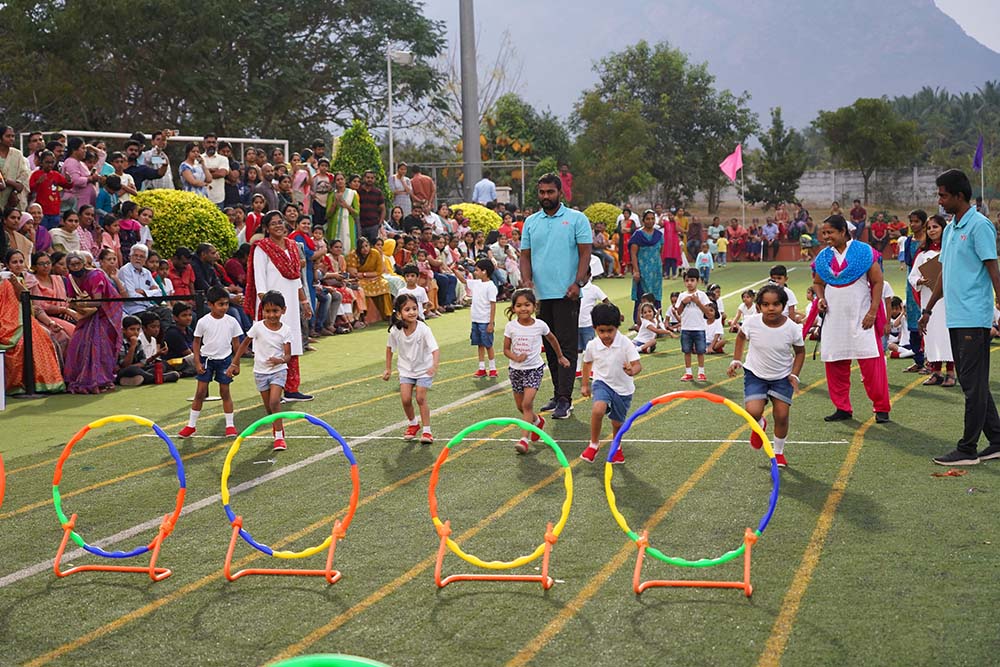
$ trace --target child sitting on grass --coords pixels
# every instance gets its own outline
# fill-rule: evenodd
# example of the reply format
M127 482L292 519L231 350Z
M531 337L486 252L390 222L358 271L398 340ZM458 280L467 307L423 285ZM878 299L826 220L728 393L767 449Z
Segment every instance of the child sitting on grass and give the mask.
M799 388L799 375L805 359L805 350L801 327L790 318L782 314L788 297L781 286L770 284L765 286L757 293L756 302L761 314L752 315L746 319L736 341L733 359L727 373L733 378L740 367L744 369L744 407L765 431L768 424L762 416L768 400L772 403L772 413L775 421L773 447L778 467L787 466L784 449L789 427L789 413L793 395ZM753 448L760 448L764 441L755 433L751 433L750 443ZM749 342L749 351L745 364L742 359L744 344Z
M142 325L140 319L134 316L126 316L123 320L123 342L118 359L118 370L116 376L116 382L122 386L136 386L155 383L155 369L148 361L144 353L140 338L142 331ZM163 382L176 382L180 377L177 372L168 371L163 373Z
M593 462L599 449L602 422L606 414L610 417L613 429L612 436L616 435L627 417L635 389L633 378L641 372L638 350L626 337L619 332L622 316L618 308L610 303L596 304L592 312L593 324L597 337L589 342L582 355L584 361L582 379L581 396L593 396L589 445L581 454L581 458L589 462ZM620 447L612 459L612 463L624 463L624 455ZM593 371L593 387L591 390L591 371Z
M194 340L193 332L190 328L193 318L193 308L190 302L175 302L172 307L173 325L167 327L162 337L167 348L164 357L173 370L179 371L182 377L190 377L196 374L192 347Z
M655 307L652 304L644 303L640 306L639 317L640 315L639 329L635 337L632 342L640 354L653 353L656 349L656 340L657 334L669 335L669 331L656 325L658 319Z
M478 357L478 368L473 377L487 377L486 362L487 358L489 363L489 377L496 379L497 375L494 346L494 333L496 304L498 296L498 288L492 280L494 265L489 259L481 259L476 261L473 272L473 278L466 281L466 285L471 297L471 307L470 311L471 321L470 344L477 347Z
M192 350L198 382L187 425L179 431L179 437L188 438L195 434L197 420L209 391L209 385L213 380L219 384L226 424L225 436L234 438L237 434L234 422L234 406L229 386L239 371L239 365L233 362L233 356L238 349L243 331L238 321L228 314L230 302L228 292L220 286L212 286L205 293L210 309L209 315L200 318L195 329Z
M718 307L714 302L710 306L714 314L710 318L709 316L705 334L706 336L706 354L723 354L725 345L724 330L721 318L718 311Z
M747 289L741 295L742 302L738 308L736 317L731 320L730 325L730 333L738 333L740 327L740 323L750 316L758 312L755 301L756 294L753 289Z
M260 394L266 415L275 414L281 410L281 403L287 378L287 365L291 357L292 330L280 320L286 309L284 297L280 292L272 290L264 293L260 300L261 319L252 325L236 352L233 365L238 368L240 359L247 352L252 340L254 347L254 378L257 390ZM287 449L281 419L272 423L273 451L283 451Z
M389 333L386 351L386 363L383 380L388 381L391 376L392 353L397 353L397 371L399 376L401 401L408 424L403 436L406 441L414 440L423 427L420 439L421 444L433 444L430 420L430 410L427 400L427 391L431 387L439 362L439 348L430 328L418 319L418 303L411 294L401 294L395 299L389 327ZM420 413L419 421L413 407L414 394Z

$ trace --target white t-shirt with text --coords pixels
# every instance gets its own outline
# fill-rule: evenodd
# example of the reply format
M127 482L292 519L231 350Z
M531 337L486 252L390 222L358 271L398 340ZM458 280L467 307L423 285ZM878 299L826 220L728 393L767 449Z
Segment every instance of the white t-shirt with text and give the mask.
M195 328L194 338L201 338L200 355L210 360L222 360L233 353L232 339L244 334L238 321L227 313L220 318L216 318L210 314L199 319Z
M772 381L786 378L791 374L794 360L793 346L804 346L802 327L786 317L785 322L779 327L770 327L763 322L763 315L757 314L747 318L742 326L742 331L750 343L744 367L760 379Z
M510 361L509 367L518 370L533 370L543 365L541 356L542 348L542 339L550 333L550 327L543 321L536 318L532 324L526 326L521 324L516 319L507 323L504 333L505 338L511 338L511 354L527 354L526 360L520 362Z
M619 332L610 346L606 346L597 336L590 341L584 351L583 358L584 363L592 363L593 379L602 381L617 394L621 396L629 396L635 393L634 379L624 372L624 366L640 359L639 352L633 342Z
M433 365L433 352L439 348L431 330L424 322L418 321L414 330L409 336L404 330L393 326L389 333L387 346L397 357L397 370L400 377L417 379L427 377L429 372Z

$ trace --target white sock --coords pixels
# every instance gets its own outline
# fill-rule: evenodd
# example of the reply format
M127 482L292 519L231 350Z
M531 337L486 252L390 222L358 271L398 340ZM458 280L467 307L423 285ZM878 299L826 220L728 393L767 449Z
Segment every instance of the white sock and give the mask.
M692 368L690 367L686 367L685 370L685 374L690 375L692 374Z
M590 442L587 447L595 450L599 449L600 445L599 443L595 442Z
M190 409L189 415L188 426L191 428L195 428L198 419L200 415L200 410Z
M761 427L763 430L766 426L766 422L765 420L762 416L758 421L758 423Z
M485 363L486 362L480 361L478 365L479 370L485 370Z
M415 418L413 419L408 420L409 425L412 426L420 424L419 423L419 419Z
M489 362L489 369L492 370L496 370L496 363L495 359L490 359Z
M702 375L706 374L705 373L705 370L703 366L699 366L698 369L698 373Z
M783 454L786 438L780 438L776 437L773 441L773 447L775 454Z
M582 357L583 356L582 351L578 351L578 357L577 361L576 372L581 372L583 364Z
M276 440L280 439L284 439L284 434L283 429L274 429L273 431L274 439Z
M224 413L225 421L227 427L234 427L234 413Z
M429 425L424 425L422 431L425 434L429 434L431 433L431 429Z

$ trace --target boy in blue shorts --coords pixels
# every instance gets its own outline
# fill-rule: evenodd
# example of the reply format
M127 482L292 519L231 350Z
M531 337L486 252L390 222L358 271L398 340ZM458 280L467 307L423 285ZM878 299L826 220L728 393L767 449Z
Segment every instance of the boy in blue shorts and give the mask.
M680 294L675 304L675 310L679 313L681 333L681 346L685 361L685 372L680 381L689 382L695 379L692 373L691 360L692 353L697 354L698 368L697 382L707 382L704 367L704 357L706 350L706 334L707 325L706 318L715 314L710 307L711 300L704 291L698 289L700 274L698 269L690 268L684 275L685 291Z
M486 363L487 356L489 361L489 378L496 378L497 374L494 347L494 323L498 288L491 278L494 270L494 264L488 259L481 259L476 262L473 273L473 278L466 281L466 288L471 296L471 328L470 339L471 345L478 347L479 366L473 377L480 378L487 376Z
M583 361L581 395L585 397L593 394L590 442L580 457L589 462L593 462L599 449L602 423L606 413L610 418L613 428L613 436L617 434L627 416L635 389L633 378L641 372L641 365L638 351L633 342L619 332L619 327L622 321L621 311L611 303L599 303L593 307L591 315L596 337L588 343L583 353ZM623 451L620 447L612 459L612 463L624 463ZM591 371L593 371L593 388L591 388Z
M233 361L234 354L238 350L243 332L239 322L227 313L229 306L229 293L220 286L214 286L205 291L210 310L210 314L199 319L195 329L192 349L198 384L190 412L188 424L180 430L179 437L189 438L196 433L196 423L209 389L209 383L215 380L219 385L226 422L225 436L234 438L237 434L234 422L234 406L229 386L234 376L239 374L239 365Z

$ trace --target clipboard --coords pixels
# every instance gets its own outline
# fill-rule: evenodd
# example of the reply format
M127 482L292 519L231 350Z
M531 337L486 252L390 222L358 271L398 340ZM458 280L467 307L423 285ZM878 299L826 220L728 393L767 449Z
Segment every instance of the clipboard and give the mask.
M925 281L927 286L933 289L940 278L942 270L942 266L938 257L934 257L921 265L918 269Z

